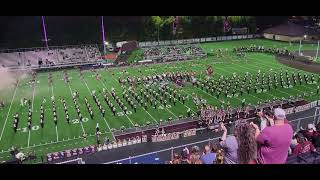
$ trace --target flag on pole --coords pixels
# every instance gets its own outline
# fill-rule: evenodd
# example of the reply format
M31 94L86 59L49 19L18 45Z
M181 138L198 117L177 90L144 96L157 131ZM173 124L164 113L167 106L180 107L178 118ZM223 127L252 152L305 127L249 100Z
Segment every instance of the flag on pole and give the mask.
M316 54L315 61L317 61L319 49L319 40L318 43Z
M213 73L213 69L211 65L207 67L206 72L208 76L209 74L209 76Z
M225 16L224 25L224 32L229 32L231 30L231 26L230 21L229 21L227 16Z

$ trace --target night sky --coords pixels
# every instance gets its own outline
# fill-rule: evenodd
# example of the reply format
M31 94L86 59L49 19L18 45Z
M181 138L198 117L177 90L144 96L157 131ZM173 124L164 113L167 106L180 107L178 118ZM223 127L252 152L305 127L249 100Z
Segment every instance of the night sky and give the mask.
M46 16L47 31L49 39L51 39L51 43L56 45L84 43L97 43L101 42L100 16ZM0 16L1 27L0 30L0 48L7 47L11 48L18 47L25 47L44 46L40 39L43 39L41 19L41 16ZM107 38L108 38L108 31L118 31L118 26L127 27L128 31L140 31L139 28L143 28L143 16L105 16L105 26ZM257 26L266 26L270 24L275 24L280 23L287 17L271 16L262 16L257 18Z

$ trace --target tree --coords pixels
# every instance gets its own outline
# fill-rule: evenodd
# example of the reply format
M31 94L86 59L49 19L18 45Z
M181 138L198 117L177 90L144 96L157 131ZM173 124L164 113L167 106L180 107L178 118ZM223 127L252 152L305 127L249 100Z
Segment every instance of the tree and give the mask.
M161 28L165 25L172 24L175 19L174 16L161 16L163 17L157 16L151 16L151 20L154 26L157 28L158 40L158 42L160 38L159 36L160 32L160 28Z

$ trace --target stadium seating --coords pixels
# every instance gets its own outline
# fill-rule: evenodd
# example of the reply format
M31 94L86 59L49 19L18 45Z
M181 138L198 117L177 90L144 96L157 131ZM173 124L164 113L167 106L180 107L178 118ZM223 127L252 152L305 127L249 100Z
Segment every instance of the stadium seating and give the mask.
M66 64L75 63L92 62L96 62L99 58L101 56L99 50L96 46L91 45L87 46L63 47L52 48L49 51L45 49L40 49L30 50L22 52L0 53L0 64L6 67L27 65L28 66L38 66L40 61L42 61L43 65L53 65Z
M144 48L144 59L156 60L160 60L159 59L168 61L175 60L184 60L197 57L202 57L206 56L206 54L203 49L197 46L193 45L189 45L185 46L176 46L158 47Z

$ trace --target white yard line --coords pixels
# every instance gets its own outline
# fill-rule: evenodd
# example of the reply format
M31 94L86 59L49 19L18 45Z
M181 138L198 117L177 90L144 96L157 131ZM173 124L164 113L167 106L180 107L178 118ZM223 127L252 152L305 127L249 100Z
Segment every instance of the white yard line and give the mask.
M273 95L273 94L266 92L265 93L270 95L275 98L280 98L278 97ZM236 65L246 69L248 69L248 68L245 67L238 64L234 64ZM248 95L250 95L261 100L266 101L262 99L257 97L250 94ZM248 70L252 71L252 69L250 69ZM239 73L239 72L237 69L236 71ZM230 67L233 69L235 68ZM275 90L277 90L276 88ZM240 72L241 74L241 71ZM279 90L278 89L278 91L279 91ZM281 91L280 90L280 92L281 92Z
M278 89L273 89L275 90L288 95L291 96L293 95L291 94L289 94L285 92ZM252 69L247 68L238 64L236 64L236 65L246 69L250 69L248 70L252 71ZM279 97L275 96L274 95L267 92L266 93L276 98L280 98ZM257 68L259 67L252 65L253 66ZM232 69L234 69L233 67Z
M159 122L146 110L142 107L140 108L144 109L145 112L157 123Z
M308 87L304 85L300 85L298 86L302 86L311 90L313 90L313 88ZM290 67L286 68L293 71L294 71L298 70ZM274 67L274 69L278 70L282 68L278 68ZM269 68L269 66L265 66L266 65L258 64L261 65L266 67ZM256 60L258 59L252 58L250 59ZM256 67L258 67L252 64L249 64ZM293 90L297 90L299 91L301 90L295 89ZM257 64L257 63L254 62L254 64ZM270 63L265 63L268 64ZM302 90L301 92L303 92ZM271 64L270 65L271 67Z
M217 99L217 98L208 93L200 88L197 89L200 89L207 94ZM240 98L236 97L235 98L235 99L242 103L242 100ZM215 67L218 69L220 69L224 71L222 68ZM215 73L218 74L220 73ZM221 73L220 75L222 75ZM220 102L222 102L221 100ZM226 70L226 72L227 72L227 71Z
M35 80L33 86L33 90L32 105L31 110L33 114L34 99L35 93L35 89L37 81L38 80ZM29 148L30 144L31 131L29 128L28 139L28 143L27 147Z
M53 142L42 144L35 145L33 146L29 146L32 147L40 147L49 145L54 144L65 142L71 141L74 140L83 139L82 137L78 137L76 138L70 139L61 141ZM0 154L6 153L11 151L9 150L5 151L1 151ZM104 132L103 134L102 132L102 136L104 134L108 134L112 132ZM92 135L88 135L88 137L92 137L97 135L94 134ZM21 147L23 148L19 148L22 149L27 149L27 147Z
M57 126L55 126L56 132L56 141L58 142L59 141L58 130Z
M56 140L58 143L59 139L58 141L59 138L57 125L55 126L56 132ZM51 89L52 95L54 98L53 88L53 84L51 84Z
M257 99L259 99L263 101L265 101L265 99L262 99L258 97L251 94L247 94Z
M278 89L274 89L282 93L287 94L287 95L292 96L292 95ZM293 89L295 88L291 89L294 90L302 92L304 92L297 89ZM254 66L254 67L258 68L258 67L252 64L250 64L250 66ZM267 66L260 64L262 66L266 66L264 67L269 68L269 66ZM249 69L240 65L238 65L239 66L247 69ZM273 69L279 70L279 68L275 68ZM303 86L302 84L301 86ZM305 85L304 87L306 87Z
M29 130L28 133L28 141L27 148L29 148L30 142L31 130Z
M131 119L127 116L127 114L123 112L123 113L127 118L134 127L134 124ZM107 91L110 95L111 94L105 85L101 80L99 80L102 84L104 87L104 89L105 87ZM88 89L90 92L91 95L91 92L89 88ZM86 86L88 87L87 84ZM85 83L86 85L86 82Z
M1 141L3 134L7 121L10 114L11 108L16 94L16 90L17 91L20 80L18 80L18 82L15 88L15 90L10 104L8 112L6 117L5 122L2 129L0 137L0 141Z
M188 106L184 104L179 101L178 102L187 108L188 108L194 113L196 112L192 110L193 109Z
M68 86L71 94L71 98L73 95L72 94L72 90L69 83L68 82ZM80 120L80 124L82 128L83 132L84 134L85 132L82 122Z
M90 89L87 84L85 80L83 80L83 81L87 88L91 96L92 96L91 90ZM110 131L111 131L111 129L105 118L103 116L103 118L105 122L105 123ZM113 139L115 139L115 137L113 133L112 134Z
M178 119L178 116L177 116L171 111L165 107L163 108L165 109L175 117ZM155 100L160 104L161 104L159 100Z

